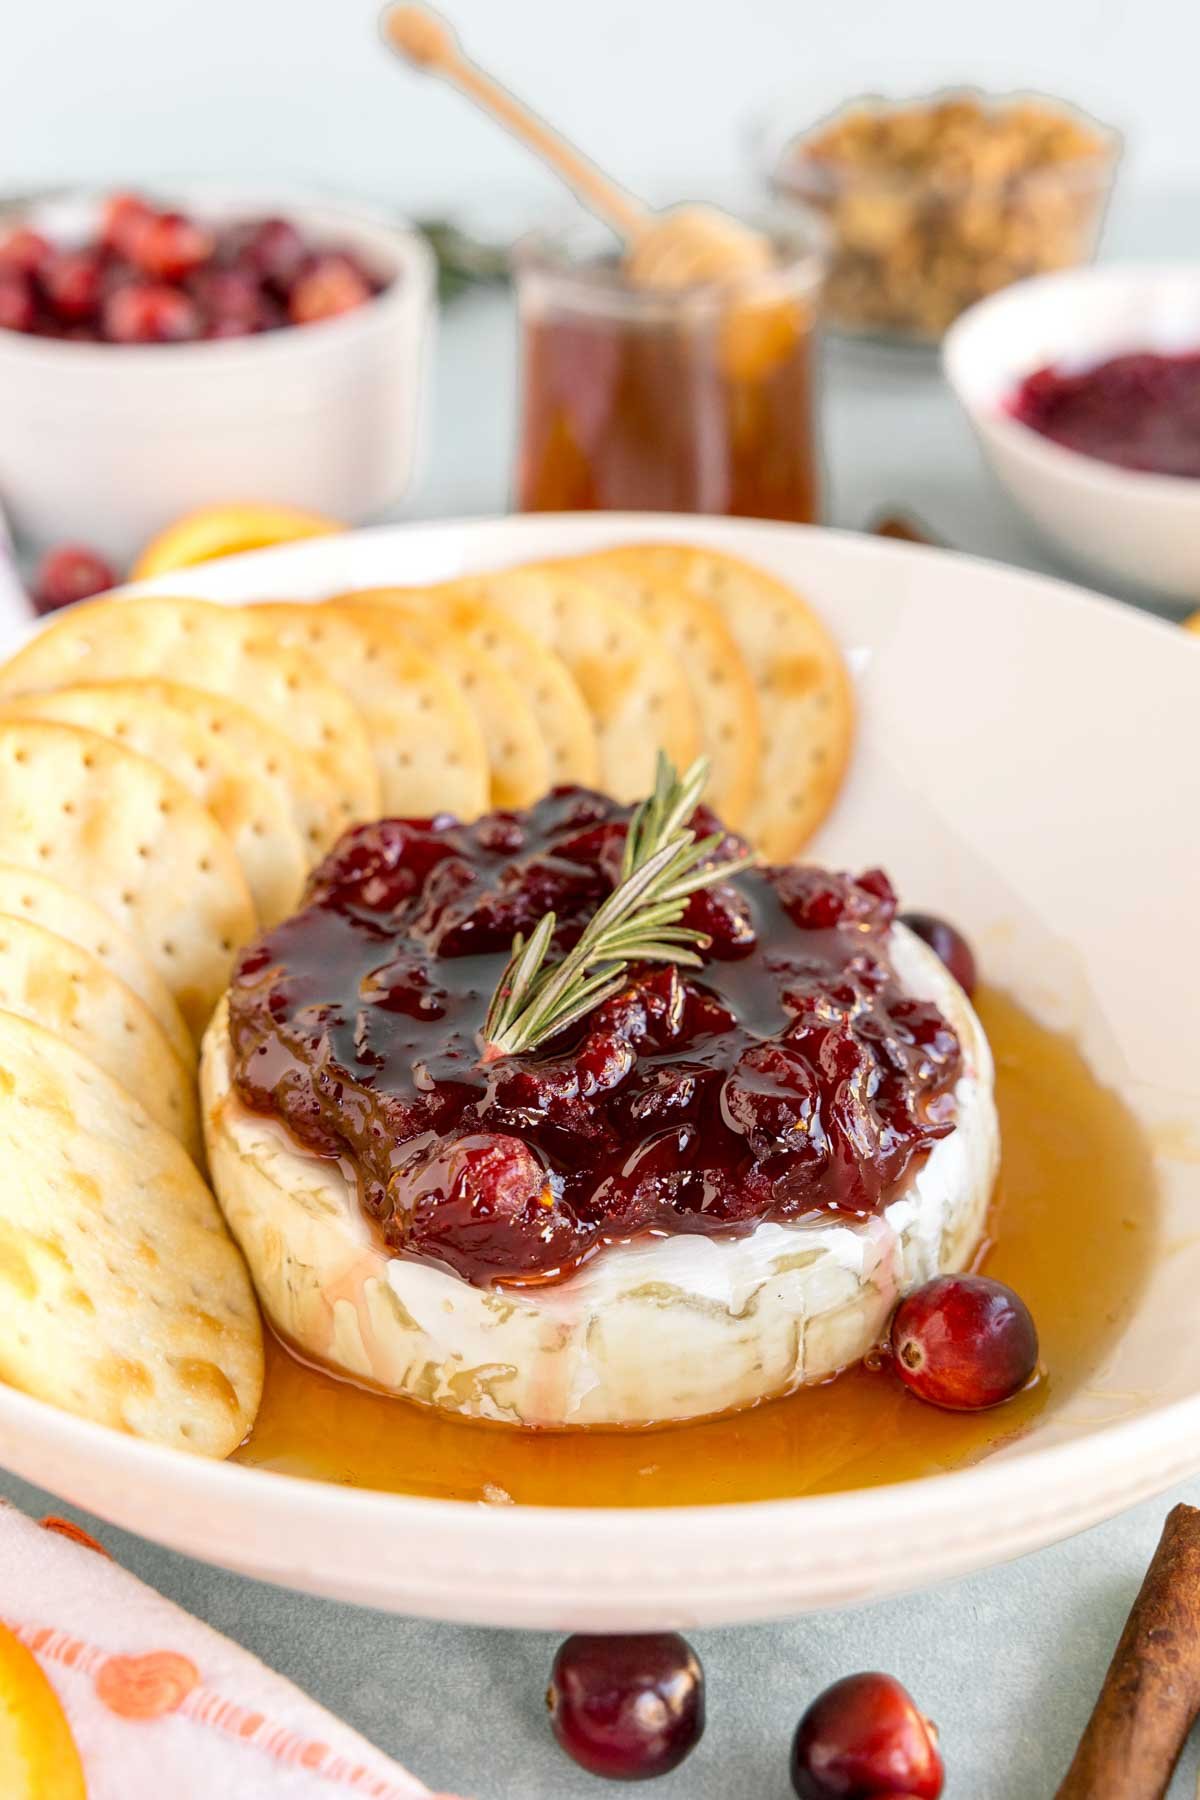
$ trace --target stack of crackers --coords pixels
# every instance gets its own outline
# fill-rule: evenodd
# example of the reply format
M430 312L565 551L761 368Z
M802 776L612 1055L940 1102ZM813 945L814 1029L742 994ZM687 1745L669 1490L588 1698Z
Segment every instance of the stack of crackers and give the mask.
M197 1045L243 944L296 909L310 869L353 821L525 807L562 782L598 787L631 802L650 790L660 747L681 767L703 752L712 763L707 802L771 862L795 857L832 802L847 763L852 723L847 672L826 627L795 593L762 571L711 550L666 543L623 548L425 587L374 588L307 605L268 601L235 609L187 599L100 600L63 613L0 670L0 1287L0 1379L71 1411L193 1452L226 1456L251 1428L262 1386L261 1323L248 1275L206 1182L195 1086Z

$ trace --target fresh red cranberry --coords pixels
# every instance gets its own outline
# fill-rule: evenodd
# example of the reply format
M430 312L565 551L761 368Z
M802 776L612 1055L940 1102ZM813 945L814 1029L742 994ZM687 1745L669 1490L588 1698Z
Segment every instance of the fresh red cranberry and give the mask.
M16 270L28 276L37 275L51 254L51 245L45 237L27 228L18 228L7 234L0 242L0 270Z
M586 1771L614 1780L644 1780L663 1775L678 1767L701 1739L705 1720L704 1676L700 1662L686 1641L675 1633L615 1637L576 1635L566 1640L555 1656L547 1698L554 1734L561 1747Z
M932 949L970 998L974 993L977 981L976 965L973 953L966 940L954 926L936 915L919 912L910 912L900 915L901 922Z
M800 1800L935 1800L942 1794L944 1771L937 1744L936 1726L921 1714L905 1688L890 1675L874 1672L851 1675L831 1685L812 1702L800 1721L793 1741L791 1771L793 1788Z
M198 308L186 293L164 284L132 282L111 292L104 302L102 321L104 334L111 342L127 344L147 344L191 341L202 335L203 326Z
M981 1410L1008 1400L1029 1382L1038 1364L1038 1336L1031 1313L1017 1294L1000 1282L978 1275L941 1275L909 1295L898 1308L892 1322L891 1343L896 1370L906 1385L927 1402L952 1410Z
M310 252L298 229L288 220L281 218L268 218L246 226L236 241L237 262L285 296L308 262Z
M371 288L365 277L348 258L338 255L325 255L318 258L295 282L289 295L288 314L293 324L309 324L333 318L354 310L371 298Z
M33 288L29 277L19 269L0 268L0 328L26 333L33 331L37 320L37 308Z
M52 550L43 558L36 572L33 588L33 600L36 612L43 614L106 591L116 585L116 576L106 561L86 546L66 544Z
M109 249L130 258L139 234L155 217L154 209L137 195L122 192L110 196L103 208L101 222L101 240Z
M213 253L215 242L210 232L180 213L151 214L132 234L127 254L138 269L154 280L168 282L180 281L203 266Z
M244 336L261 329L265 321L265 308L257 280L244 269L207 269L199 273L189 287L207 321L207 335L218 337Z
M58 251L51 255L41 272L40 278L43 291L50 306L59 319L68 324L85 322L95 316L101 301L104 266L102 257L92 249Z
M571 1210L557 1203L547 1170L532 1148L517 1137L495 1132L475 1132L416 1151L405 1165L395 1191L405 1194L403 1212L395 1206L383 1229L386 1240L444 1264L466 1278L491 1262L499 1273L513 1263L552 1269L570 1264L578 1229ZM407 996L409 1016L422 1017L420 990Z

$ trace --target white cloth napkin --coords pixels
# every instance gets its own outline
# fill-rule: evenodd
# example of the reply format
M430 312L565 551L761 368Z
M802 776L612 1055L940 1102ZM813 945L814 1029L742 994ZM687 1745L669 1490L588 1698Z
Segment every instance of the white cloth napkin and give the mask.
M89 1800L286 1800L455 1800L451 1795L433 1796L425 1785L264 1664L136 1579L99 1551L37 1524L0 1502L0 1620L33 1652L60 1699L83 1763Z

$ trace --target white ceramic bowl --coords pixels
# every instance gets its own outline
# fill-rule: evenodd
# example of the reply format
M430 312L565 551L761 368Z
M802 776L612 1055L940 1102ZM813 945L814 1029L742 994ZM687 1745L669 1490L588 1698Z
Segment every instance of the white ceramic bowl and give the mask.
M1141 1299L1083 1386L1047 1408L1028 1435L968 1470L846 1494L743 1505L651 1510L505 1508L358 1491L157 1449L0 1387L0 1463L103 1517L183 1551L265 1579L399 1612L506 1625L635 1630L763 1618L855 1603L977 1569L1082 1529L1200 1469L1200 1082L1193 1043L1200 1010L1200 960L1191 954L1200 871L1194 822L1200 815L1200 639L1057 582L942 552L803 528L706 519L602 514L395 527L320 540L188 570L188 591L228 602L267 594L311 598L341 588L438 577L650 535L708 541L765 564L806 593L838 632L857 676L862 724L850 781L812 853L848 867L881 861L912 904L935 906L965 924L992 979L1079 1041L1100 1078L1119 1089L1148 1132L1161 1191L1162 1246Z
M1180 351L1200 349L1200 264L1104 266L1024 281L968 310L951 329L944 343L944 368L994 472L1045 538L1075 566L1134 586L1189 600L1200 600L1200 480L1129 471L1058 446L1008 415L1006 404L1024 377L1045 364L1087 365L1130 350Z
M185 186L170 192L180 206L209 221L284 214L314 241L356 250L390 285L362 308L333 321L246 338L178 345L120 346L63 343L0 330L0 497L18 532L40 547L67 537L92 544L119 562L127 561L151 535L185 511L211 503L258 500L291 504L357 523L401 499L413 470L421 414L425 362L433 324L433 258L420 234L360 209L291 201L288 196ZM98 201L83 197L49 201L34 209L31 221L58 237L83 236L96 216Z

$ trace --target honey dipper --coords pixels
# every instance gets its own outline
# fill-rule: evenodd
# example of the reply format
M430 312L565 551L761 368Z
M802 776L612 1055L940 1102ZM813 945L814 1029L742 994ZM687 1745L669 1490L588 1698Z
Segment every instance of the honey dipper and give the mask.
M385 43L417 67L441 77L473 100L544 161L593 213L610 225L625 243L624 271L631 283L641 288L668 291L704 283L729 282L763 273L773 265L772 247L766 238L716 208L688 204L657 212L637 201L465 54L448 24L424 6L399 4L386 8L381 21Z

